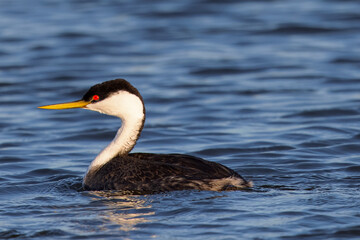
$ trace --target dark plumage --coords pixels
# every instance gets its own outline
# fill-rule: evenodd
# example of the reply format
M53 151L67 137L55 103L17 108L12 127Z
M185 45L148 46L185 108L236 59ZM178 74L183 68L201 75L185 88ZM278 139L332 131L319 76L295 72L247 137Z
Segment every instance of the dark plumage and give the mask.
M242 178L238 173L220 164L189 155L175 154L132 153L127 155L122 155L114 158L99 169L93 172L89 172L88 175L92 179L91 184L83 186L87 190L100 190L115 189L125 191L129 191L137 193L150 193L177 190L195 189L202 190L213 190L214 180L226 178L233 178L242 181L244 187L250 187L251 183ZM215 190L224 190L237 188L229 183Z
M140 98L143 103L143 99L139 91L128 82L124 79L114 79L116 80L112 80L97 84L91 87L85 94L82 99L86 101L91 101L91 100L94 95L97 95L101 98L97 101L102 101L108 97L112 94L117 92L118 91L126 91L130 93L135 95Z

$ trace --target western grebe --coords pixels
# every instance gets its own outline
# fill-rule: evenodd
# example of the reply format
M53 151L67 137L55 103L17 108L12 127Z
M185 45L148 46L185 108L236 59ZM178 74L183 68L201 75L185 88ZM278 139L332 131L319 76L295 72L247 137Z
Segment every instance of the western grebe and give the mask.
M251 182L247 181L234 171L220 164L189 155L175 154L130 153L139 137L144 125L145 119L145 109L143 99L137 89L124 79L115 79L92 86L83 97L81 100L77 101L44 106L38 107L44 109L59 109L82 108L118 117L122 120L122 124L115 137L109 145L103 149L100 153L91 163L83 179L83 186L85 190L118 190L142 193L150 193L167 191L192 189L220 191L222 190L246 188L252 186Z

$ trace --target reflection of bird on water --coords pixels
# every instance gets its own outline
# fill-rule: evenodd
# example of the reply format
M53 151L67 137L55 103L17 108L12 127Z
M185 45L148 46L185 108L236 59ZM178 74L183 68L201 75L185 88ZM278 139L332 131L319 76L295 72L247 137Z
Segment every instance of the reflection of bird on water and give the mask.
M138 197L126 195L125 197L122 192L119 196L119 192L107 191L93 191L90 196L92 195L94 196L93 201L98 201L107 207L98 213L101 217L114 223L118 225L120 230L125 232L132 231L137 229L136 225L143 223L148 223L152 221L150 217L156 214L152 207L151 202L148 201L148 199L142 199Z
M83 185L86 190L115 190L130 191L140 193L149 193L163 191L192 189L205 190L213 190L217 191L230 189L251 187L252 183L247 181L234 171L218 163L208 161L193 156L178 154L129 153L136 143L143 128L145 119L145 109L143 100L138 90L125 80L121 79L116 79L92 86L80 101L64 103L39 107L45 109L56 109L83 108L118 117L122 119L122 125L112 142L104 149L100 153L91 163L83 180Z

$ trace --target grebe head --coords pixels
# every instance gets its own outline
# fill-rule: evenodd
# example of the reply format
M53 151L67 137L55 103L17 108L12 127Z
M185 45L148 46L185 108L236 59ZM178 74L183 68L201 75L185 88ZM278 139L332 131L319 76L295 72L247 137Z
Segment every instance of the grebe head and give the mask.
M120 118L123 120L128 120L143 118L145 114L145 110L143 100L140 94L137 89L133 87L130 83L123 79L117 79L105 82L95 85L89 89L87 93L83 96L82 101L90 103L83 108L109 115L115 116Z
M39 107L45 109L58 109L81 108L99 112L101 113L118 117L125 121L127 120L144 119L145 117L145 109L142 97L136 88L131 85L130 83L123 79L115 79L92 86L83 97L81 100L72 102L50 105Z

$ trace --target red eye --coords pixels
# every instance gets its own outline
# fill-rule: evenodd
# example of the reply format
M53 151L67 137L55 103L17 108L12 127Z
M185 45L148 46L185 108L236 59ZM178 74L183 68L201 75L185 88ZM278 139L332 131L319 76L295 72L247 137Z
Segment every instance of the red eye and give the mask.
M94 95L92 98L93 101L97 101L101 98L97 95Z

